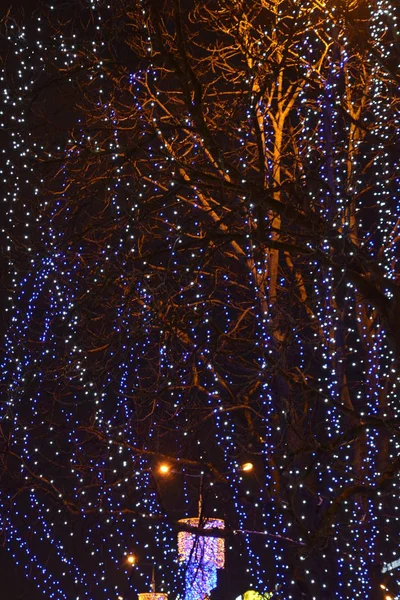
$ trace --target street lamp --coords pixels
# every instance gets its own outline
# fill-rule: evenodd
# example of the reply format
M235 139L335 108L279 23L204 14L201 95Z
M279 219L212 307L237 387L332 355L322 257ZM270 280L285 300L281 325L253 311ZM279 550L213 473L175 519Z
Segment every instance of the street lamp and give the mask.
M163 475L166 475L170 473L171 471L171 466L167 463L161 463L158 468L159 473Z
M141 563L147 565L151 564L152 568L151 592L144 592L138 594L138 600L168 600L168 595L164 593L156 593L155 570L155 565L151 563Z
M203 513L203 485L205 473L201 471L200 475L184 474L188 476L200 477L200 484L198 508L198 517L179 519L179 523L188 529L178 532L178 554L179 562L186 564L185 581L185 600L202 600L210 595L211 591L217 586L217 569L224 569L225 559L225 538L221 535L210 535L211 531L204 530L223 530L225 526L224 520L217 518L204 518ZM162 475L167 475L173 472L169 464L162 463L158 465L158 472ZM253 465L250 461L237 466L237 470L247 473L253 470ZM146 597L139 596L139 600L151 600L150 596Z
M254 466L251 462L245 462L245 463L241 465L241 470L244 472L249 472L253 470Z
M168 600L168 595L164 593L160 593L156 592L155 569L155 565L152 563L146 563L140 562L140 565L145 566L152 566L151 592L143 592L138 594L138 600ZM137 558L133 554L129 554L126 560L128 564L133 567L138 564ZM134 572L132 568L129 578L129 588L130 586L132 577ZM118 596L118 600L125 600L124 596Z

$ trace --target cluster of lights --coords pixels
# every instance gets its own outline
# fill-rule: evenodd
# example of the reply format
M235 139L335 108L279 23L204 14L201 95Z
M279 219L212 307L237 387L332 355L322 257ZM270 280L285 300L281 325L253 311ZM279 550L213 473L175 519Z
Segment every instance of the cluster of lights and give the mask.
M178 552L179 560L186 564L185 577L185 599L190 600L202 600L208 597L213 589L217 586L217 569L224 569L225 561L225 541L222 537L204 536L200 532L180 531L178 534ZM216 518L202 519L198 517L182 519L179 522L184 525L199 529L201 527L206 530L215 529L224 529L224 521Z
M139 593L138 595L138 599L141 600L167 600L168 596L167 594L154 592L148 592L146 593Z
M312 1L277 4L273 17L263 2L256 20L238 18L233 0L213 20L207 11L197 15L227 46L213 53L212 81L199 102L197 88L174 91L177 84L153 47L146 6L137 14L144 61L130 72L110 66L105 30L126 20L103 1L88 1L94 39L57 30L46 40L48 24L39 19L36 33L6 21L16 77L4 76L4 111L0 115L12 136L4 151L10 291L1 384L8 397L0 406L19 494L1 490L0 507L7 548L49 599L124 599L150 580L130 550L139 544L147 561L159 565L160 593L140 593L140 600L163 600L180 590L187 600L202 600L217 585L217 569L240 563L247 586L274 592L278 600L313 599L360 600L371 597L375 565L393 563L397 557L400 500L396 473L384 494L378 489L382 474L399 454L398 417L398 373L393 346L377 309L351 274L365 267L357 282L367 287L383 274L378 291L390 303L398 277L399 167L393 148L399 126L391 65L397 18L389 0L378 0L367 20L359 2L351 3L345 16L338 7ZM29 93L34 94L49 55L66 79L83 81L75 123L62 144L54 135L43 141L30 128ZM191 477L212 461L220 477L207 473L206 519L183 518L182 525L222 529L221 509L227 512L231 529L242 532L229 545L221 538L181 530L176 541L168 498L181 482L183 491L175 503L189 516L197 500ZM37 163L56 166L51 182L37 175ZM371 47L353 45L359 19ZM367 496L345 492L358 486L377 490ZM392 600L392 591L381 585L385 600ZM293 554L300 551L301 558L293 571ZM307 548L321 545L317 558ZM226 114L240 127L227 127ZM257 456L255 469L244 457ZM154 467L154 459L172 456ZM5 84L15 79L17 90ZM270 207L284 205L279 214Z

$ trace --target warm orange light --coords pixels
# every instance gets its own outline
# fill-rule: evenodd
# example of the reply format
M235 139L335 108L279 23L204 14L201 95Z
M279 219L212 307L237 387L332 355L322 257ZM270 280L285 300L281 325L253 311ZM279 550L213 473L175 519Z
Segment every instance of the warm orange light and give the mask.
M250 462L245 462L241 467L242 471L247 472L251 471L253 468L253 464Z
M385 598L385 600L393 600L393 597L389 595L386 595Z
M158 469L161 474L165 475L170 473L171 469L170 465L166 463L161 463L163 464L160 464Z
M127 561L130 565L134 565L136 561L136 559L134 555L130 555L127 557Z
M139 593L138 596L138 600L168 600L168 595L164 593L148 592L150 593Z

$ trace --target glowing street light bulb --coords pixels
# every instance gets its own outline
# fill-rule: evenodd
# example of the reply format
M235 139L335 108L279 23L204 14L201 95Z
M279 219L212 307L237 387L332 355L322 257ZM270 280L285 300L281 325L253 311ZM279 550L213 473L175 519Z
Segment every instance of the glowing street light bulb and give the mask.
M247 472L252 471L253 469L253 464L250 462L245 462L241 467L242 471Z
M170 465L166 463L161 463L163 464L159 465L159 469L158 469L161 474L165 475L170 473L171 469Z
M130 555L127 557L127 561L130 565L134 565L136 561L135 557L134 555Z

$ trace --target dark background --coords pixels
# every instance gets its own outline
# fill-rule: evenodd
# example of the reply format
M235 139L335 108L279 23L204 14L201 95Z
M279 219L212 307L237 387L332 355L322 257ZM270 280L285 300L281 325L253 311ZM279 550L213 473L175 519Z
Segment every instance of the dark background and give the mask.
M2 547L0 550L0 598L6 600L19 600L23 599L36 600L43 600L43 595L38 591L33 583L23 576L23 568L13 563L12 556Z

